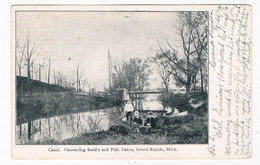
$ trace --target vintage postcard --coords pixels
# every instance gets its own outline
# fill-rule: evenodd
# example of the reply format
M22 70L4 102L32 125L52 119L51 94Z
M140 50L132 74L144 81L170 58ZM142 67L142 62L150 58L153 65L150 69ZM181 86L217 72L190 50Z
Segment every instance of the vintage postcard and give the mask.
M252 154L251 119L251 38L251 6L246 5L117 5L40 6L22 6L16 5L11 8L12 48L12 157L16 159L239 159L250 158Z

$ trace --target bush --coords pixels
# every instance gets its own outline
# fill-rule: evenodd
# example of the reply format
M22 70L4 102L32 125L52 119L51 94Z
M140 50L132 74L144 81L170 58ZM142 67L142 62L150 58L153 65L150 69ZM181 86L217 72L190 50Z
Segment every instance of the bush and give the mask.
M181 124L193 121L194 119L193 115L186 115L188 116L184 116L168 117L164 117L164 120L163 125L168 125L177 124Z
M110 125L109 132L111 132L116 133L124 135L128 134L127 128L123 125L112 125L111 127Z

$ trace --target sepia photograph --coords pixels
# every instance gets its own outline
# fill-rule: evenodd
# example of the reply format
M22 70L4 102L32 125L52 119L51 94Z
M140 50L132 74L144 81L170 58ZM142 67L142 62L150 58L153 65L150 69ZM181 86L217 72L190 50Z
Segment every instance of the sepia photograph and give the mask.
M129 11L77 11L73 12L63 11L15 11L15 139L16 145L110 145L173 144L208 144L208 95L209 91L208 78L208 54L209 16L208 11L167 11L163 12Z

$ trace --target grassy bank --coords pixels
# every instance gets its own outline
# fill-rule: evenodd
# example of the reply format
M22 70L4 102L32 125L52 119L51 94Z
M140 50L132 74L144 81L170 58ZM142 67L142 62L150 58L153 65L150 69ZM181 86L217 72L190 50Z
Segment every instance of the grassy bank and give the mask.
M194 115L192 118L191 115L185 119L178 118L171 120L172 119L167 119L164 121L169 123L165 124L165 122L160 128L156 128L149 134L145 131L137 131L137 127L131 127L127 128L129 134L125 135L119 133L115 133L108 131L104 132L92 133L85 134L79 137L70 139L60 142L55 142L58 144L71 144L69 145L78 144L83 144L106 145L129 144L204 144L208 142L207 116L203 116L205 117Z
M111 107L115 105L114 101L108 98L97 97L85 96L79 96L73 93L49 93L47 92L43 93L35 92L33 93L23 93L23 96L18 99L16 104L17 108L17 124L25 123L27 121L45 117L49 117L57 115L80 112L101 109Z
M74 145L125 145L130 144L128 145L135 144L206 144L208 141L207 116L202 116L192 115L194 116L189 115L188 117L184 118L167 119L163 119L164 121L163 125L154 129L150 134L146 131L139 131L142 129L137 130L137 128L133 126L126 126L128 134L123 134L116 132L109 131L105 131L94 133L87 133L75 138L68 139L60 142L52 140L42 142L36 144L51 144Z

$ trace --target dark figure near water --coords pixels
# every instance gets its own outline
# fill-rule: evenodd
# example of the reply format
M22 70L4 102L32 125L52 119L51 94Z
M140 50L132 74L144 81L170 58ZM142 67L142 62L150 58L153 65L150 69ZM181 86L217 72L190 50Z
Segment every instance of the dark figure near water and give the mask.
M124 107L124 112L126 115L127 121L130 122L131 125L132 119L132 113L134 110L133 105L132 105L130 100L128 100Z
M143 123L142 119L140 117L138 118L135 117L133 120L133 122L138 123L136 124L142 125Z
M126 115L127 121L130 121L131 123L132 119L132 112L127 112Z
M148 116L145 122L145 126L150 126L151 129L154 129L156 126L156 122L152 115L154 113L150 112L149 111Z

